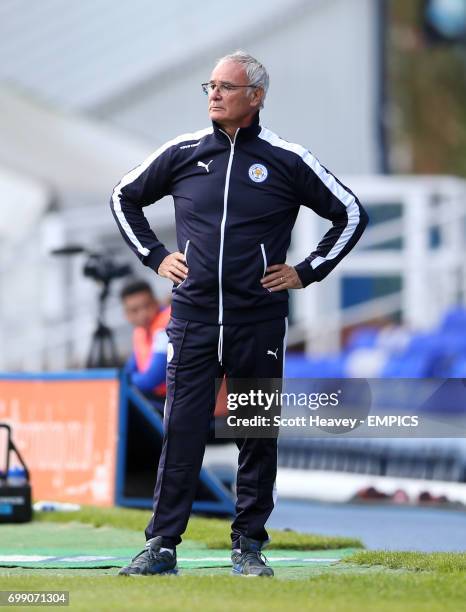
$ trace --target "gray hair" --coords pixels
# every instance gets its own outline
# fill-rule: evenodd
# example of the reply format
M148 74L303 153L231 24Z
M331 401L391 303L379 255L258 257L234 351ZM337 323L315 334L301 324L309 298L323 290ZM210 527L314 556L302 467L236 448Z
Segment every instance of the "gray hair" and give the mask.
M269 85L269 76L267 70L259 61L243 50L238 50L233 53L224 56L217 60L216 65L225 61L232 61L243 65L250 84L255 87L259 87L264 91L260 108L263 108L265 97L267 93ZM248 95L252 92L252 88L247 90Z

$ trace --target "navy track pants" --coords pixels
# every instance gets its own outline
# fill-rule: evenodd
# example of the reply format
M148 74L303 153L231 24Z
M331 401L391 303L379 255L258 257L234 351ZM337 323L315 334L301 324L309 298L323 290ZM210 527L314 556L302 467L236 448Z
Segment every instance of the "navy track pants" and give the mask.
M162 535L162 546L171 548L180 543L187 525L196 491L211 419L215 408L215 379L225 376L232 378L282 378L287 320L282 318L252 324L223 326L222 364L218 354L220 326L185 320L172 317L166 330L173 352L170 346L167 357L167 397L164 415L164 436L154 492L153 514L145 531L146 539ZM277 438L239 438L235 440L239 450L237 481L236 516L231 530L232 548L239 547L239 536L242 535L265 542L268 538L265 524L274 507L274 491L277 467Z

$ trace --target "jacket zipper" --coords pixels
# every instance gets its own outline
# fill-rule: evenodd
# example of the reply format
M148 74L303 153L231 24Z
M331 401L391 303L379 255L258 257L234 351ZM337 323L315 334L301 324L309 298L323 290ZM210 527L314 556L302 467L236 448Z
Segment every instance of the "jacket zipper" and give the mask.
M223 213L220 230L220 239L219 262L218 272L219 286L219 312L218 321L219 325L218 358L219 363L222 364L223 350L223 298L222 275L224 240L226 219L227 215L228 195L231 170L234 153L234 147L239 128L238 128L235 133L233 141L227 133L222 130L219 130L226 135L230 143L230 153L227 168L224 191L224 202Z
M189 238L186 242L184 253L184 255L186 266L187 264L187 255L190 242ZM176 285L175 289L177 289L188 279L186 278L177 285Z
M224 247L224 242L225 228L227 213L228 197L231 169L234 153L235 140L239 130L238 128L232 141L230 137L227 133L222 130L219 130L226 135L230 142L230 153L227 168L224 191L224 202L223 213L220 230L220 241L219 264L218 270L219 288L219 312L218 323L223 326L223 300L222 277L223 251Z

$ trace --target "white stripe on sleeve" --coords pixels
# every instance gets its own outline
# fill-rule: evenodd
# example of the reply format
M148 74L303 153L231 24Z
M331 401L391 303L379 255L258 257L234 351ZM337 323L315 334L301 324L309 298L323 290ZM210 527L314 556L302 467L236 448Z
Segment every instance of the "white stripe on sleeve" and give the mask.
M213 132L213 128L211 127L191 133L185 133L169 141L160 147L138 166L125 175L114 189L112 196L113 207L120 224L131 242L135 245L139 253L144 256L149 255L150 250L143 246L134 233L123 212L121 206L121 192L123 188L133 182L161 155L170 147L185 141L194 140L199 139L208 134Z
M325 257L316 257L311 263L313 270L326 261L337 257L341 251L350 239L358 226L360 217L359 208L354 196L340 185L332 174L328 172L310 152L300 145L286 141L267 128L263 128L258 136L272 145L293 152L302 158L305 163L309 166L335 197L341 201L346 208L348 220L345 228L332 248Z

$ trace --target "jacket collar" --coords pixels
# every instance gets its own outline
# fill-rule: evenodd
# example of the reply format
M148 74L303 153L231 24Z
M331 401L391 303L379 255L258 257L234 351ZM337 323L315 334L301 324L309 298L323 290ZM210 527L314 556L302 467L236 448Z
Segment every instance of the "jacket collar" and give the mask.
M240 141L247 140L254 138L262 129L259 121L259 112L257 112L252 121L250 125L246 127L239 128L236 138L236 142ZM220 126L216 121L212 121L214 131L214 135L220 140L224 142L228 139L231 140L227 134Z

